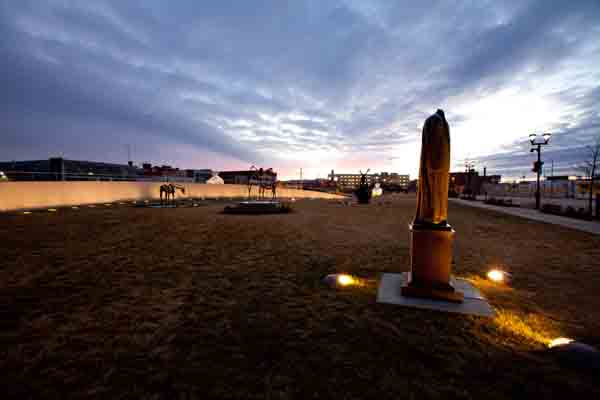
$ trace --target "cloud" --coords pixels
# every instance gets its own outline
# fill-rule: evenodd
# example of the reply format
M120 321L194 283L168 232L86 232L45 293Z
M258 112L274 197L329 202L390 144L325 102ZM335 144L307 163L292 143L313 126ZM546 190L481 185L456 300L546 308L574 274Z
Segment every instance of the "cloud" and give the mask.
M210 153L237 163L262 163L284 168L331 168L360 159L357 169L375 166L415 174L421 122L438 107L445 108L452 127L455 166L467 155L508 174L529 164L528 149L516 136L527 137L530 125L553 130L552 151L556 151L556 162L564 169L578 151L597 132L599 87L600 33L595 23L600 17L600 7L596 1L564 2L545 1L483 2L458 5L454 2L305 1L207 2L183 1L168 3L151 0L139 3L118 1L74 2L55 0L42 4L33 1L11 2L0 6L0 73L3 130L0 158L26 158L60 151L74 158L95 154L97 159L116 158L124 143L131 144L142 159L185 161L173 156L173 149L187 147L185 163L197 152L200 162ZM549 117L540 111L534 125L523 113L498 102L476 107L485 99L502 99L508 89L513 99L544 98L553 107ZM506 115L497 115L513 132L491 134L484 144L479 129L495 108ZM230 161L204 166L225 169Z

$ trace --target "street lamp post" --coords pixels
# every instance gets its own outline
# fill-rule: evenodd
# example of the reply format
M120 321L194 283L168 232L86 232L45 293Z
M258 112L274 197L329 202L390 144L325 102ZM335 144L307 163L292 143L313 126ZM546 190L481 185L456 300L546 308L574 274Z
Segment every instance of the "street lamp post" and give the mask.
M474 199L474 195L472 186L472 175L474 171L475 162L473 161L467 161L469 160L465 161L465 165L467 176L467 191L468 191L467 195L469 199Z
M536 201L536 205L535 208L539 210L540 208L540 177L542 169L543 163L541 160L541 145L547 145L551 137L551 133L543 133L541 136L543 140L539 140L537 134L531 133L529 137L530 142L533 147L529 150L532 152L537 151L537 160L534 164L533 172L537 172L537 181L535 197Z

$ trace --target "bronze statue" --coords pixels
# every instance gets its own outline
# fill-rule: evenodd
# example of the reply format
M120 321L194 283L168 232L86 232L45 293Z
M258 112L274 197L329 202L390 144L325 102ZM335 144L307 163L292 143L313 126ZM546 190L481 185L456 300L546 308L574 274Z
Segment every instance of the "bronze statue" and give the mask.
M447 217L450 159L450 138L449 127L443 111L439 109L424 122L422 134L422 142L419 173L416 216L414 221L414 225L447 225Z
M248 190L248 200L251 196L252 186L254 184L258 185L258 199L261 200L265 198L267 190L271 192L271 200L275 200L277 188L281 182L271 179L273 172L272 168L265 170L262 167L258 168L253 165L249 169L250 174L249 174L247 186Z
M411 270L410 279L406 285L401 287L402 296L417 297L461 303L464 298L463 293L455 290L451 283L452 251L452 245L455 232L447 222L450 156L450 147L449 126L445 118L443 111L438 109L435 114L427 118L423 127L416 214L414 222L410 227L411 243Z
M167 183L169 184L164 184L160 186L160 197L161 205L169 205L169 201L171 198L171 205L175 205L175 200L176 190L180 190L185 195L185 187L177 185L172 183ZM163 202L163 194L165 194L165 199L166 203Z
M370 170L369 168L364 174L360 169L359 171L361 176L360 179L360 183L358 187L355 191L356 196L359 204L369 204L372 194L372 189L368 183L368 179L367 176Z

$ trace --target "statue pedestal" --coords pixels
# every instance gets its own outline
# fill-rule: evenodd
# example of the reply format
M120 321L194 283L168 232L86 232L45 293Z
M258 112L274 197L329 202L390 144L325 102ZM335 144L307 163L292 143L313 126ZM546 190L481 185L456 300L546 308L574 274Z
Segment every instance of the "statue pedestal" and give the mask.
M411 258L411 268L410 281L400 289L403 296L424 298L459 303L463 301L464 297L463 293L455 290L451 283L452 244L455 232L449 225L443 226L415 225L410 226Z

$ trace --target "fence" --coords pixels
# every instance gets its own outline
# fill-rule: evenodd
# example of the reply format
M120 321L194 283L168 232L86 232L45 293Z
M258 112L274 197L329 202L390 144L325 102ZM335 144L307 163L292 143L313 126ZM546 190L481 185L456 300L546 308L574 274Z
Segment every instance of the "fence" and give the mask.
M570 180L552 181L546 180L540 182L540 190L541 198L554 199L575 199L584 200L589 197L589 183L582 180ZM484 184L481 190L481 194L486 193L490 196L501 197L534 197L536 192L537 187L535 182L518 183ZM600 186L594 183L594 195L600 193Z
M107 203L118 201L153 200L160 198L160 182L112 182L102 181L98 182L64 181L57 182L0 182L0 211L11 211L15 210L71 206L88 204ZM212 185L193 183L185 183L185 194L177 193L177 198L244 198L248 196L248 185ZM279 188L276 195L281 198L302 198L343 199L343 196L327 193L286 188ZM251 196L258 196L258 188L253 186Z

